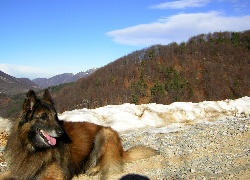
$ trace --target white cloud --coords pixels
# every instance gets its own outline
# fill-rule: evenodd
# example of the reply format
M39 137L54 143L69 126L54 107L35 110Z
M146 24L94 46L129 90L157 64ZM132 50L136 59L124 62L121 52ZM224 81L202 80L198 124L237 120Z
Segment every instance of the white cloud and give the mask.
M150 6L150 8L157 9L183 9L193 7L201 7L206 5L209 1L210 0L178 0L180 1L167 2L154 5Z
M250 29L250 15L238 17L228 17L224 16L220 13L215 11L204 13L183 13L164 18L152 23L146 24L140 24L136 26L129 27L122 29L107 32L107 35L111 37L114 41L120 44L130 45L137 46L147 46L155 44L168 44L172 42L180 42L188 40L192 36L197 35L202 33L206 33L218 31L242 31Z

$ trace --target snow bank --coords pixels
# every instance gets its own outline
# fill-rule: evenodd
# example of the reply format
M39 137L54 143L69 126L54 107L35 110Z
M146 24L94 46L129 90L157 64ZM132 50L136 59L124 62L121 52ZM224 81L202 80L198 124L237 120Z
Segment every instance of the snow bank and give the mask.
M245 97L238 99L234 100L212 101L206 101L198 103L184 102L176 102L169 105L155 104L156 103L138 105L130 104L126 103L121 105L110 105L94 109L84 109L68 111L58 115L61 120L77 122L85 121L94 123L99 124L105 126L110 126L119 132L123 132L132 131L151 128L151 130L159 132L170 132L175 131L181 128L184 128L188 125L205 122L214 122L218 120L222 119L226 117L245 117L250 115L250 97Z
M11 122L7 119L3 119L5 118L0 117L0 131L9 131L11 128L12 126Z

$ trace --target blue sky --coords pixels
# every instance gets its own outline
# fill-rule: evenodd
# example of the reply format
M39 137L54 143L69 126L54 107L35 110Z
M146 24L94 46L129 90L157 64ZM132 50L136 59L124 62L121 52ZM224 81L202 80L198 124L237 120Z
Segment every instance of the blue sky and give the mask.
M192 36L204 33L219 31L242 31L250 29L250 0L178 0L174 1L158 0L93 0L89 1L75 0L0 0L0 70L16 77L27 77L31 79L39 77L49 77L66 72L75 73L87 70L94 67L101 67L125 55L137 50L156 44L168 44L174 41L179 43L187 40Z

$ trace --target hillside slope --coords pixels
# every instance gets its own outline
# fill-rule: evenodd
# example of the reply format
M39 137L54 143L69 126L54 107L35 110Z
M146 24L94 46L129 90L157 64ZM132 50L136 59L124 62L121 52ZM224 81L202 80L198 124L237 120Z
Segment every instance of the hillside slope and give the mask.
M26 92L30 89L38 90L39 88L37 85L27 78L16 78L9 75L1 71L0 72L0 92L1 94L12 95L20 93Z
M202 34L191 38L186 42L180 44L174 43L167 45L157 45L131 53L99 69L87 78L81 79L74 84L63 88L54 94L58 110L61 112L78 108L94 108L111 104L133 103L138 104L155 103L168 104L177 101L190 101L195 102L207 100L233 99L250 95L250 30L243 32L218 32L211 34Z

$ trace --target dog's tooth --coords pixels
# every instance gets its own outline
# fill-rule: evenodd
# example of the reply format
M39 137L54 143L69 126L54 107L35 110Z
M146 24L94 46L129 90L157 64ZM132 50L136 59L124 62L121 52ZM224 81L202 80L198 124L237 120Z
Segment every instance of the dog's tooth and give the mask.
M46 136L46 135L44 131L42 130L40 130L40 131L45 138Z

